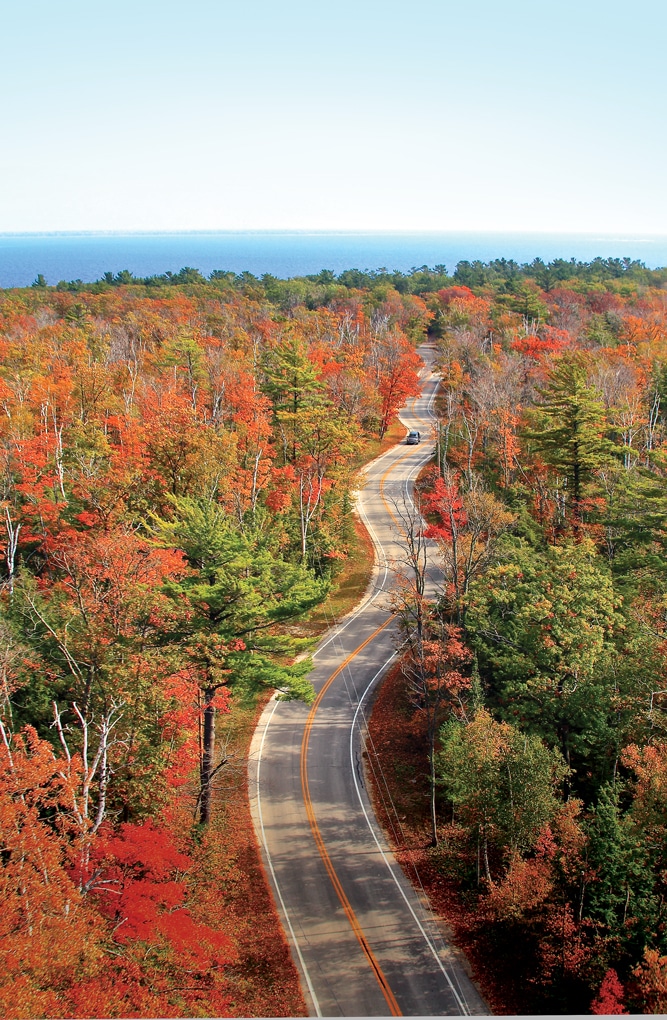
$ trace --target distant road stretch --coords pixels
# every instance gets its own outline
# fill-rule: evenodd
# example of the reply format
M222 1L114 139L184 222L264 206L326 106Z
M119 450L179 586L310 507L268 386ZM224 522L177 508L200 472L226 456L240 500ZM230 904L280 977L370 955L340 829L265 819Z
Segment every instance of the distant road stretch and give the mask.
M310 675L318 697L313 705L271 700L261 717L251 750L250 791L254 822L268 873L312 1016L393 1016L486 1015L488 1010L432 918L426 903L419 898L396 862L377 823L367 793L362 765L365 710L373 687L396 656L397 632L387 597L394 583L393 565L406 558L396 519L396 507L410 501L413 480L433 453L431 408L439 382L430 369L433 353L425 346L422 395L409 403L400 416L407 428L422 432L421 445L398 445L369 465L358 508L375 544L376 562L372 589L358 609L323 639L315 654L316 666ZM437 580L437 564L429 566Z

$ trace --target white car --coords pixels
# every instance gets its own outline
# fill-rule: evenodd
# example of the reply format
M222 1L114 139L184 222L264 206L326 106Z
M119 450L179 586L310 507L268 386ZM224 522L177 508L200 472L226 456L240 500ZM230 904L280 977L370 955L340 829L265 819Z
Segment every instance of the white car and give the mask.
M411 430L408 434L406 438L406 445L415 445L419 443L421 439L420 432L415 430Z

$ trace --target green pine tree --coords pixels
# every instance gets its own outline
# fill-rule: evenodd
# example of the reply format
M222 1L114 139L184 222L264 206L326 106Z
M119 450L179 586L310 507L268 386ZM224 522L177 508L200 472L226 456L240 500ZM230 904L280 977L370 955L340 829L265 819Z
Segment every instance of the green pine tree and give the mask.
M566 480L572 515L576 522L581 517L581 506L585 491L595 472L614 457L615 447L606 437L607 425L604 406L594 387L588 385L586 356L579 352L562 357L551 373L548 383L540 392L543 401L532 413L533 428L526 431L525 435L531 442L532 446L556 472Z
M204 824L210 819L211 783L218 766L214 765L216 694L223 686L245 691L265 687L279 689L284 697L311 700L314 692L306 676L311 664L307 660L291 666L284 661L297 652L297 641L275 631L275 625L299 617L325 598L328 583L316 579L308 568L284 561L267 534L235 531L228 515L219 504L182 497L173 499L174 514L171 521L153 517L153 531L159 543L183 550L193 571L178 582L167 582L164 590L173 598L177 611L170 641L184 649L191 665L197 672L203 700L203 742L201 766L200 819Z

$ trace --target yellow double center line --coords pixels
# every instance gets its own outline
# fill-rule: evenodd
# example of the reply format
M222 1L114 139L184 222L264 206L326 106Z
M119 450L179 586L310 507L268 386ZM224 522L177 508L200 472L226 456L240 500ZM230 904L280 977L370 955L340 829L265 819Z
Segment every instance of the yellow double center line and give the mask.
M301 748L300 770L302 790L307 818L317 847L328 875L352 929L374 973L388 1006L392 1016L399 1016L403 1015L380 964L370 946L357 917L346 895L327 851L316 819L309 788L307 757L310 737L316 714L327 691L337 678L356 656L384 630L394 619L394 613L371 634L341 663L324 684L313 704L305 725ZM389 514L401 531L400 524L393 512L384 494L384 484L387 477L401 461L413 454L411 450L395 460L381 477L379 487L380 495Z
M317 847L330 879L354 933L374 973L388 1006L392 1016L403 1016L401 1010L378 961L369 944L353 909L344 891L325 846L315 815L309 790L307 766L307 756L309 740L317 711L325 694L333 682L349 664L395 617L391 616L345 659L325 683L314 702L306 722L302 741L300 769L303 797L307 816Z
M389 474L393 471L396 466L404 460L413 455L414 450L410 449L395 460L380 478L379 487L379 493L387 511L401 534L405 535L404 529L392 509L385 495L384 489L386 480Z

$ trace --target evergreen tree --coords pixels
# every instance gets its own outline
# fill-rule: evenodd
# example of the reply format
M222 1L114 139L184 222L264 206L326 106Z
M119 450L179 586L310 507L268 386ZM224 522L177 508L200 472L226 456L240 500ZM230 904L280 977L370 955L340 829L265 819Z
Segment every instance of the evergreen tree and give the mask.
M620 812L618 785L607 784L602 788L588 825L588 861L593 877L586 889L585 913L594 920L603 924L610 931L615 932L622 942L633 946L634 954L642 950L646 941L653 942L661 928L661 898L654 890L654 873L650 841L645 840L641 832L633 831L631 817Z
M293 331L281 337L281 343L266 351L262 365L264 377L262 388L271 401L275 418L279 416L280 412L287 412L296 415L301 408L320 403L323 398L323 385L318 378L315 368L309 358L307 342Z
M569 500L575 524L581 516L581 505L585 490L595 471L612 458L614 451L613 445L606 437L607 426L604 407L594 387L588 385L586 356L579 352L562 357L551 373L547 386L540 390L543 401L532 414L534 427L525 433L533 447L558 474L565 478L570 496Z
M479 659L480 668L489 685L490 698L504 716L531 728L551 744L559 742L568 765L573 742L579 754L589 754L591 743L609 735L604 732L612 695L605 681L605 658L612 653L612 637L619 620L616 613L619 604L605 561L597 555L590 540L534 552L521 540L505 538L499 552L500 562L471 584L467 601L466 630Z
M214 763L216 706L222 688L274 687L286 697L311 700L313 691L305 677L310 667L309 660L290 667L282 661L296 650L296 641L275 632L275 625L297 617L323 600L328 586L303 566L287 563L271 545L271 536L234 530L224 509L216 503L182 498L173 500L174 514L172 521L154 518L154 531L161 544L183 549L192 573L163 587L178 607L170 640L184 646L192 668L197 672L203 703L203 737L201 766L200 819L206 823L210 817L211 783L218 768Z

